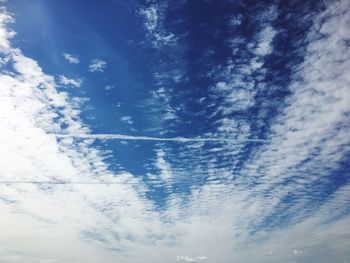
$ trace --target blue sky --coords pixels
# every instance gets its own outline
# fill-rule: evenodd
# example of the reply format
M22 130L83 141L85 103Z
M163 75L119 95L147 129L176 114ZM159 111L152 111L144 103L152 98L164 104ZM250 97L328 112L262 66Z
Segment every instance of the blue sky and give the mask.
M349 44L350 6L347 1L216 1L212 0L148 1L81 1L7 0L0 3L0 262L203 262L350 262L350 168L350 78L350 53Z

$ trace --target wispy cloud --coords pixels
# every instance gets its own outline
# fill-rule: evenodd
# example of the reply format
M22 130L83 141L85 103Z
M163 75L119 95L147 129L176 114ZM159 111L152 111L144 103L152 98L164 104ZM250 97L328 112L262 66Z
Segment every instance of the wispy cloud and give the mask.
M60 75L59 78L59 83L63 85L77 87L81 87L82 83L83 85L83 80L81 79L72 79L68 78L63 75Z
M178 261L191 262L198 262L203 260L207 260L207 257L203 256L190 257L188 256L177 256L176 260Z
M63 55L64 59L68 61L69 63L74 64L78 64L80 61L78 57L74 55L66 53L63 53Z
M133 123L132 117L130 116L124 116L120 118L121 121L127 124L132 125Z
M103 72L107 65L108 64L104 61L99 59L93 59L90 64L89 67L89 71L92 72Z
M272 51L272 42L277 32L276 31L273 27L269 26L267 26L260 32L259 36L257 46L254 52L258 55L260 56L264 56L270 54Z
M161 3L156 3L152 4L147 7L141 8L139 12L144 18L144 26L147 31L150 38L154 47L160 48L161 46L168 45L174 45L176 41L176 38L174 34L165 30L164 27L165 16L166 2Z
M104 90L109 91L115 89L115 87L111 85L108 85L104 87Z
M160 178L165 182L167 182L172 179L172 170L169 163L165 160L165 153L162 149L158 149L156 153L157 157L156 162L156 166L160 173Z

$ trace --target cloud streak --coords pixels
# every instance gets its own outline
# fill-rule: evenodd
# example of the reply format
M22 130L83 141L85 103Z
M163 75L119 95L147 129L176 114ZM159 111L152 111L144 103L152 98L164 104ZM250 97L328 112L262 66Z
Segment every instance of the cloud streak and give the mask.
M63 56L65 60L72 64L78 64L80 61L78 57L71 54L65 53L64 52Z
M149 141L172 142L229 142L238 142L236 143L247 142L264 143L268 140L260 139L245 139L239 138L241 139L227 138L206 138L198 137L194 138L178 137L169 138L159 137L137 136L117 134L76 134L52 134L58 138L81 138L90 139L113 140L130 140Z

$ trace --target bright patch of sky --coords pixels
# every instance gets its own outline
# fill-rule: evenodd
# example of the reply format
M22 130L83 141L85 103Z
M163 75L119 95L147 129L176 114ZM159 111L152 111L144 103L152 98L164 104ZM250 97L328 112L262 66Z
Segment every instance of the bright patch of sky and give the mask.
M272 2L218 1L111 1L80 1L8 0L0 3L0 262L175 262L228 263L237 262L348 262L350 257L350 102L350 6L348 1L276 1Z

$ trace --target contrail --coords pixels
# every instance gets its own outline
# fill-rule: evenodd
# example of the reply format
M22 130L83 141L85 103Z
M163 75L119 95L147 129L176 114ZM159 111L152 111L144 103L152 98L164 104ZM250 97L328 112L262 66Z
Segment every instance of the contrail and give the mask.
M122 182L104 181L95 182L81 181L83 182L77 181L17 181L13 180L15 181L0 181L0 184L6 184L4 185L15 184L27 184L52 185L69 185L73 184L86 185L112 185L116 184L121 185L126 185L131 184L129 185L134 185L135 183L126 182Z
M262 143L268 141L263 139L244 139L224 138L220 138L210 137L206 138L200 137L191 138L181 137L173 137L165 138L159 137L137 136L126 135L118 134L53 134L58 138L84 138L88 139L117 140L131 140L152 141L156 141L179 142L234 142L253 142Z

